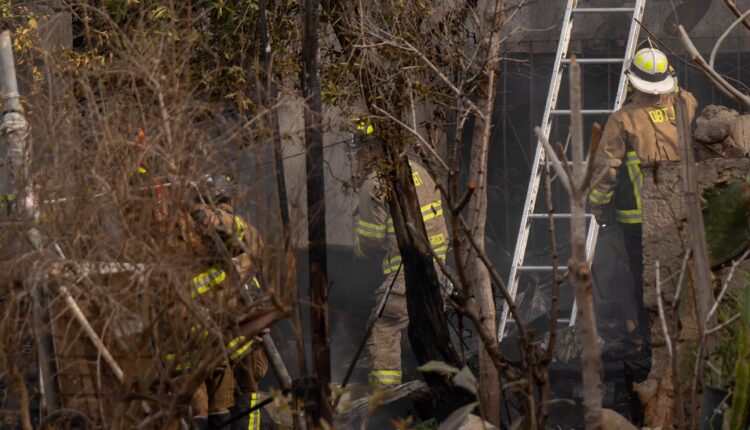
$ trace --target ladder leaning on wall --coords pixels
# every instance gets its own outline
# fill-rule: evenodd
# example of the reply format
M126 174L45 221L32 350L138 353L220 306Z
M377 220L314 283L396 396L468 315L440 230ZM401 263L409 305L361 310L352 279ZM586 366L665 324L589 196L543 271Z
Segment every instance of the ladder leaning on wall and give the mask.
M591 14L618 14L630 20L630 28L623 58L580 58L575 61L580 64L622 64L618 89L613 108L605 110L599 109L582 110L582 115L594 115L609 114L621 108L627 94L627 82L624 72L637 47L641 21L645 6L645 0L635 0L633 6L627 7L597 8L578 8L578 0L568 0L564 16L541 127L546 138L549 139L553 118L557 116L570 116L570 110L557 109L557 102L565 67L569 63L568 50L575 17ZM546 212L536 212L535 208L545 163L545 153L542 143L538 140L518 235L507 286L514 300L518 294L520 274L524 272L535 272L552 273L552 266L540 266L524 265L532 222L544 222L549 217ZM591 214L587 214L589 225L586 246L586 255L591 263L598 234L598 226ZM498 329L498 339L502 342L508 321L508 307L504 305ZM576 307L574 302L570 318L557 321L566 322L571 326L575 324ZM556 213L552 216L556 219L570 219L570 213ZM566 269L563 264L558 270Z

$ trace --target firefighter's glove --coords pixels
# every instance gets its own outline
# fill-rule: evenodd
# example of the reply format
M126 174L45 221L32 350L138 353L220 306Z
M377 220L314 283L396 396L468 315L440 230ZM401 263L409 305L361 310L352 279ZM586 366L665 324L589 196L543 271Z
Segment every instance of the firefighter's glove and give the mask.
M603 226L611 223L610 216L611 212L609 204L591 204L591 212L595 218L598 225Z
M192 217L201 228L208 232L212 232L221 227L221 218L210 208L203 204L198 204L191 212Z

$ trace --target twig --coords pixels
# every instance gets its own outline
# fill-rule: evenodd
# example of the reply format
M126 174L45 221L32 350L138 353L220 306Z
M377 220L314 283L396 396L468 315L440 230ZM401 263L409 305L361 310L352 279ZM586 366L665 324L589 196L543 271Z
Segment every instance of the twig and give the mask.
M67 290L66 286L60 286L59 291L68 307L84 330L89 338L110 368L117 380L121 383L124 381L124 373L112 356L98 335L94 330L86 318L76 302Z
M750 13L750 9L736 19L724 32L717 41L714 46L710 55L709 64L712 69L714 66L716 56L720 47L726 39L731 32L740 22L745 23L745 19Z
M687 271L687 265L689 261L690 257L692 253L692 249L688 249L683 260L680 271L677 283L676 290L672 306L673 311L676 310L679 302L679 297L680 297L685 275Z
M554 150L544 135L540 127L536 126L533 130L542 143L554 169L555 169L560 177L560 180L567 192L572 195L573 187L568 176L566 174L566 169L564 169Z
M558 267L558 262L557 243L555 231L554 214L555 211L552 200L551 173L548 159L545 161L545 190L548 215L549 234L550 238L552 253L552 259L553 277L550 320L550 331L545 360L548 363L553 360L557 329L558 307L560 279L557 275Z
M459 202L454 207L450 209L455 213L460 213L464 208L471 198L471 197L476 190L476 183L470 182L467 187L466 191Z
M693 60L701 69L711 82L725 94L729 97L735 100L746 108L750 108L750 97L740 92L728 82L705 61L682 26L679 26L679 31L682 44L688 52Z
M598 148L601 138L602 129L599 123L595 122L592 127L592 129L590 141L590 145L586 167L586 172L583 179L582 183L591 183L593 176L595 172L595 158L598 151Z
M706 334L711 334L716 332L726 327L731 324L739 318L742 316L738 313L733 316L724 322L710 329L706 330Z
M554 353L557 331L558 308L560 280L557 275L558 271L558 262L557 243L555 231L554 214L554 208L552 200L551 172L548 159L545 159L545 190L548 218L548 228L552 252L552 286L550 318L550 330L545 355L540 364L546 365L550 363L554 357ZM549 412L549 407L551 404L549 400L550 394L549 372L543 372L544 380L541 390L542 394L540 404L540 423L546 423Z
M741 13L739 9L738 9L734 0L724 0L727 6L737 18L741 18ZM743 18L742 22L745 27L750 30L750 22Z
M424 148L438 161L441 166L446 172L450 172L450 169L444 160L439 155L435 150L424 138L417 130L409 126L401 121L385 110L374 104L373 103L372 108L381 113L387 117L391 120L395 122L410 133L417 138L417 140L421 145Z
M722 286L722 289L717 297L715 302L707 315L705 321L703 322L704 326L708 324L714 313L717 311L719 304L722 300L734 276L735 271L739 264L747 258L750 254L750 249L748 249L741 257L734 261L726 278Z
M670 359L671 361L673 357L673 347L671 337L668 329L666 320L661 292L660 263L657 259L655 263L656 277L656 293L657 299L658 313L661 325L662 330L664 334L667 348Z

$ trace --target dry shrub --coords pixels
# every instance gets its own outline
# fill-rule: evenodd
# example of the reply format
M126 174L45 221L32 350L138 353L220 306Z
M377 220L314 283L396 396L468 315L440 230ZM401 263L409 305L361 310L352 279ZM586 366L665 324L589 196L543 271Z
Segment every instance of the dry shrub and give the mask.
M68 411L50 417L50 421L73 417L80 423L92 422L110 428L130 428L151 415L147 428L165 428L187 416L187 404L195 387L226 354L227 328L239 319L273 321L288 314L292 288L296 287L292 257L279 230L269 177L251 166L263 165L271 139L256 139L252 136L268 136L262 110L254 101L257 49L253 34L237 33L232 57L211 43L233 31L247 31L257 16L250 4L241 2L100 2L71 3L62 10L74 16L74 48L51 49L38 43L39 31L56 11L35 8L14 11L23 23L15 33L29 37L17 43L16 51L31 131L31 183L40 209L35 221L8 213L2 226L2 278L6 287L2 299L0 365L7 385L18 379L7 375L25 374L28 384L14 384L14 392L22 394L24 386L37 387L33 335L43 339L43 326L33 330L32 295L37 287L46 292L55 344L62 405ZM234 197L246 219L250 209L266 243L262 269L266 291L250 303L239 303L240 287L193 298L191 279L207 267L183 241L179 221L207 190L204 175L212 173L231 174L240 184ZM120 384L65 305L58 287L67 287L124 372L124 382ZM45 249L33 252L26 244L25 233L33 225L45 235ZM25 410L22 396L6 396L5 409ZM190 357L191 370L175 371L176 364ZM216 9L223 4L235 7L227 24L229 12ZM250 335L260 326L249 324L242 333ZM31 391L32 403L41 396Z

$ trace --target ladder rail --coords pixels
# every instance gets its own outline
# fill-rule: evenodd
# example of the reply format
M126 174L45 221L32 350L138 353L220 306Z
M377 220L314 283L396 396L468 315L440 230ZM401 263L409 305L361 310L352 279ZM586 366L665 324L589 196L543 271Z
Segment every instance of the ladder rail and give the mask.
M555 110L564 71L563 66L571 61L566 59L573 27L572 13L632 12L628 37L616 99L612 110L591 110L586 112L593 114L608 114L621 109L627 95L627 80L625 72L638 44L640 27L646 0L636 0L633 8L577 8L577 0L569 0L565 12L553 70L553 79L549 88L541 128L546 139L550 135L553 116L569 113L565 110ZM508 289L512 299L516 298L518 287L518 274L522 271L531 227L531 220L542 218L534 213L541 180L541 166L546 157L541 140L538 140L528 188L518 237L509 276ZM586 243L587 262L592 265L599 227L595 220L591 216ZM508 319L509 307L504 304L497 332L498 340L502 341ZM570 326L574 325L576 320L577 307L574 301L569 322ZM598 60L603 63L615 63L612 58ZM596 63L598 59L589 59L584 63Z
M624 58L626 59L623 63L618 90L613 109L614 112L622 108L627 94L627 86L628 84L625 72L629 66L629 61L634 55L638 44L638 40L640 33L640 26L645 8L645 0L636 0L632 19ZM598 237L599 225L592 219L586 246L587 257L589 266L593 263L593 259L595 254L596 241ZM574 326L577 318L577 308L575 300L573 306L569 320L569 326ZM596 160L588 160L591 162Z
M529 217L534 210L541 179L540 166L544 161L545 155L541 141L538 141L531 173L532 183L527 192L524 209L522 214L521 225L509 277L508 288L511 299L515 300L517 289L517 284L515 280L518 274L518 267L523 264L525 251L530 231ZM542 121L542 129L545 136L549 136L551 129L551 112L556 106L563 74L562 61L567 55L569 43L572 32L571 14L573 9L577 6L577 0L568 0L560 35L560 42L557 49L553 71L554 77L548 91L548 95ZM509 307L506 303L503 309L497 333L499 342L502 340L508 316Z

